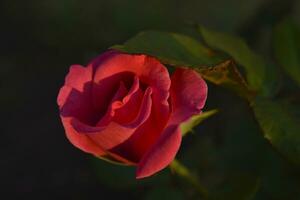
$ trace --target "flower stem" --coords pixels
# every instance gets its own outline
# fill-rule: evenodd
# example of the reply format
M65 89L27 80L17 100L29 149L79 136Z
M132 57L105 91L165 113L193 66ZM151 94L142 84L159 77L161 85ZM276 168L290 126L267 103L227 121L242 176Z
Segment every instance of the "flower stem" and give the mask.
M195 175L192 174L189 169L182 164L177 160L175 159L170 165L171 170L179 176L186 180L188 182L195 187L195 188L199 193L201 195L202 199L208 200L208 193L207 189L203 186L195 176Z

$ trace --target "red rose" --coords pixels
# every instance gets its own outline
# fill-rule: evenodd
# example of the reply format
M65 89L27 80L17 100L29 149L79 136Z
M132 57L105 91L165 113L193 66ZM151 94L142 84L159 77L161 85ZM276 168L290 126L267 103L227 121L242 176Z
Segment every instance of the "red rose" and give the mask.
M175 156L181 144L181 133L179 125L194 115L200 113L205 103L207 95L207 86L204 80L194 71L190 69L177 68L171 78L165 66L156 59L146 55L131 55L109 50L95 59L86 67L75 65L71 66L64 85L60 90L57 100L60 110L60 116L68 138L73 145L86 152L102 158L129 165L137 165L136 177L141 178L149 176L168 166Z

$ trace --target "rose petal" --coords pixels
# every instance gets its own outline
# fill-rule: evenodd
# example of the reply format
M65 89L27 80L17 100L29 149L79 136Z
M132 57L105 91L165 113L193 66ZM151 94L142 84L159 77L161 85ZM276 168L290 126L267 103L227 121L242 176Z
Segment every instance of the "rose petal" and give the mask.
M148 87L145 92L141 105L139 109L139 111L135 119L126 124L126 126L131 127L135 127L137 128L145 122L149 117L151 113L152 104L152 100L151 96L153 92L151 87Z
M207 96L207 91L208 91L206 82L204 81L198 73L191 69L177 68L171 78L171 90L172 114L172 124L180 123L190 118L192 115L200 113L205 104Z
M155 143L165 127L169 117L170 112L169 107L168 99L169 95L170 83L170 79L169 74L166 68L157 60L151 57L143 55L144 59L144 67L140 67L144 70L142 75L140 75L140 80L149 85L150 85L153 90L152 100L153 102L152 107L151 114L148 120L140 127L137 130L129 139L112 150L114 152L128 159L136 162L140 160L140 159L149 148ZM126 55L130 60L130 56ZM141 57L141 55L138 56Z
M73 117L83 118L90 122L90 118L91 110L90 103L88 98L90 90L89 82L91 82L92 78L92 70L83 67L78 65L71 66L68 74L65 79L65 84L60 90L57 98L57 102L59 106L61 118L67 137L72 144L78 148L88 153L94 154L96 156L102 156L106 153L87 136L78 134L74 129L70 122Z
M86 135L82 134L78 134L78 133L73 127L71 124L71 119L73 119L69 117L65 117L61 116L61 118L65 131L67 137L72 144L85 152L90 153L96 156L103 156L106 154L104 150L100 147Z
M125 86L125 85L121 80L119 88L115 94L112 100L111 101L111 102L118 101L122 100L127 94L128 96L128 91L126 87Z
M108 124L112 119L115 113L115 110L120 107L122 106L122 105L121 101L128 92L123 82L121 80L120 85L118 90L112 99L109 108L107 110L106 114L100 119L96 125L97 126L104 126Z
M79 92L78 90L74 89L67 85L65 85L60 89L59 94L57 98L57 102L60 108L60 115L66 117L75 117L82 121L83 122L89 124L93 124L97 118L97 116L93 111L93 107L92 109L90 99L88 96L88 92L84 91L85 92Z
M83 92L85 84L92 81L92 72L93 74L92 68L88 67L87 68L80 65L72 65L69 70L69 72L66 77L65 80L65 85L69 86L74 89L78 90L79 92Z
M124 103L122 104L125 104L130 100L131 96L139 90L140 86L139 78L136 76L134 76L134 80L132 85L127 95L124 97L122 102Z
M134 93L126 104L122 104L119 108L115 110L115 114L113 118L113 120L121 124L125 124L130 122L134 120L138 114L141 106L142 100L144 95L141 89L140 89Z
M58 104L60 109L65 105L66 101L70 94L72 90L72 88L68 86L64 86L60 88L59 93L57 99L57 104Z
M132 136L127 140L123 143L111 150L114 152L120 155L125 158L134 162L139 162L144 154L153 146L162 133L162 132L166 125L168 118L164 116L163 110L162 109L161 116L159 116L160 112L154 108L153 104L151 114L148 120L138 128Z
M93 111L90 97L91 93L92 81L92 72L91 68L85 68L79 65L72 65L65 79L65 85L60 89L59 94L57 98L57 102L59 106L60 110L60 114L64 116L69 116L75 117L81 120L86 123L90 124L94 122L97 117Z
M177 152L180 146L181 142L181 134L178 126L169 126L169 127L165 129L164 133L162 134L160 138L157 142L151 149L143 158L139 163L137 169L136 174L136 178L142 178L150 176L164 168L174 159Z
M102 126L109 123L112 120L118 123L122 124L131 122L136 117L139 112L139 111L143 98L144 95L142 91L139 87L139 80L135 75L133 84L130 89L127 95L126 96L124 95L122 99L116 98L117 95L118 97L120 92L124 93L126 89L122 81L120 87L112 100L108 109L105 115L97 124L97 126ZM150 88L147 90L152 93L152 89Z
M149 176L161 170L170 164L170 163L175 157L180 145L181 141L181 133L179 127L180 123L190 118L192 115L200 113L205 103L207 96L207 86L205 82L195 71L188 69L177 69L172 77L171 94L172 113L167 125L163 133L158 140L148 151L142 158L138 165L136 178L141 178Z
M93 98L94 106L98 109L105 109L109 102L102 96L111 96L111 91L114 91L114 89L120 80L125 80L125 84L130 84L130 80L134 75L138 77L143 84L150 86L153 90L153 96L157 96L157 98L164 99L166 105L167 103L167 99L169 95L170 81L169 75L167 70L159 61L154 58L144 55L134 55L124 54L114 50L111 50L100 56L95 59L89 66L93 67L95 72L94 77L94 83L96 83L97 87L93 87Z
M121 163L127 165L133 165L137 164L133 162L121 157L120 156L110 152L108 152L103 149L98 145L89 137L88 136L83 134L79 134L73 127L71 123L72 118L66 117L61 117L62 122L65 129L66 135L70 142L75 146L85 152L90 153L97 157L106 159Z
M85 124L74 118L71 122L74 128L78 133L87 135L97 144L102 148L106 150L110 149L118 145L123 142L131 136L139 126L145 122L148 118L150 114L152 102L151 97L152 92L151 88L148 88L145 93L141 106L139 113L135 119L131 122L127 124L120 124L113 121L106 126L102 127L93 127Z
M127 123L131 121L136 117L139 112L140 107L144 96L143 92L140 88L139 78L135 75L133 84L127 95L123 98L121 102L118 103L118 106L115 106L114 113L113 120L121 124ZM149 91L150 89L152 94L152 89L149 88Z

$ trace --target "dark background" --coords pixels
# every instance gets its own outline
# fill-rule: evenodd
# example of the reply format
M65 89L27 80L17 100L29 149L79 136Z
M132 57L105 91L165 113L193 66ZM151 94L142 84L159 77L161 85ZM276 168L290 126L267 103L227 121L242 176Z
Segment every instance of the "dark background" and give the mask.
M134 171L128 171L129 179L118 180L118 172L123 173L124 168L112 166L101 161L96 161L90 156L73 147L67 140L59 118L56 97L71 64L85 64L92 58L114 44L122 43L140 31L147 29L165 30L196 35L188 23L196 22L221 31L233 32L245 38L251 46L264 56L271 57L270 45L271 31L274 24L284 16L291 15L296 19L300 19L300 1L284 0L251 0L247 1L235 0L195 0L187 1L171 0L133 1L115 0L104 1L100 0L81 1L77 0L50 0L28 1L0 0L0 17L1 26L0 37L0 76L1 134L0 147L1 151L0 170L1 195L8 194L10 199L20 198L63 199L152 199L147 196L158 183L165 183L162 179L146 184L134 181ZM272 153L266 157L251 153L253 149L261 148L265 152L271 149L259 135L251 135L251 129L258 129L245 102L226 90L210 85L207 108L219 108L222 112L203 123L199 128L199 133L186 138L179 156L187 165L198 168L200 175L208 186L228 172L239 171L260 174L262 168L273 169L280 166L280 159ZM286 196L272 195L270 191L282 190L283 185L278 184L266 192L260 192L261 199L283 199L296 196L293 191ZM221 158L222 165L210 161L215 153ZM224 150L228 146L234 146L238 151ZM166 170L157 176L163 177L170 172ZM232 129L232 122L237 123L236 127ZM206 144L214 150L206 149ZM167 186L175 184L167 182ZM281 178L278 183L284 183ZM235 132L238 137L232 136ZM111 172L112 167L115 171Z

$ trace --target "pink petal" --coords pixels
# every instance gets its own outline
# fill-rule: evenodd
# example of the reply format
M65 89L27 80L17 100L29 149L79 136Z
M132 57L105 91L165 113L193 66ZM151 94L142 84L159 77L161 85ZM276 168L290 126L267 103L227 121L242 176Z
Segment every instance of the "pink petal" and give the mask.
M78 133L87 135L98 145L103 149L107 150L112 148L118 145L126 140L134 133L137 128L147 120L150 114L152 102L151 97L152 92L151 88L146 90L141 106L139 113L135 119L131 122L127 124L120 124L113 121L106 126L102 127L93 127L85 124L74 118L71 122L74 128Z
M119 88L115 94L112 100L111 101L111 102L118 101L122 100L127 94L128 96L128 93L127 88L126 88L124 83L121 81L120 84Z
M113 120L121 124L128 123L134 120L138 114L140 109L143 97L144 96L142 90L140 89L132 95L130 99L126 104L122 104L119 108L115 110L115 114L113 118Z
M148 120L140 127L136 131L129 139L112 150L114 152L130 160L137 162L144 154L155 143L165 127L166 124L170 115L169 105L168 101L170 85L170 79L169 74L166 68L157 60L151 57L143 55L126 55L120 54L120 55L128 57L127 59L131 59L131 57L138 57L144 59L142 69L143 69L142 73L139 77L142 82L147 85L150 85L153 90L152 100L153 102L152 107L151 114Z
M125 158L134 162L139 162L141 159L149 149L150 147L154 145L158 138L161 134L162 130L165 127L160 126L153 121L153 116L150 116L148 120L136 130L134 134L126 141L113 149L111 151Z
M134 162L139 162L144 154L153 146L160 136L168 121L169 113L163 113L164 109L159 109L159 106L163 106L161 104L157 103L153 100L152 110L150 116L147 121L140 126L130 138L112 150L114 152Z
M62 88L61 86L57 99L57 103L60 109L65 105L66 101L67 100L70 93L72 89L71 87L67 86L63 86Z
M139 90L140 86L139 78L136 76L134 76L133 84L132 85L128 93L123 99L123 104L125 104L130 100L131 96Z
M59 106L61 115L71 117L75 117L81 120L86 123L93 123L97 117L94 112L91 104L91 100L90 95L92 83L92 70L89 68L85 68L78 65L71 66L68 74L65 79L65 85L60 89L59 94L57 98L57 102Z
M177 68L171 78L172 83L171 86L171 102L173 110L172 111L172 124L180 123L188 119L193 115L200 113L205 104L207 96L208 91L206 82L204 81L198 73L191 69Z
M115 110L123 105L123 104L121 101L128 92L123 82L121 80L119 88L116 93L112 99L109 107L107 110L105 115L100 119L96 125L97 126L104 126L108 124L112 119L115 113Z
M113 115L113 120L119 123L123 124L132 121L137 115L140 109L143 98L144 95L142 90L140 88L139 78L135 75L133 84L127 95L123 98L121 102L120 101L116 104L118 104L113 111L114 117ZM150 89L152 94L152 89L149 88L149 91Z
M82 121L83 122L89 124L93 124L98 117L95 114L91 105L90 99L87 91L81 92L77 91L79 90L74 89L67 85L65 85L60 89L59 94L57 98L57 102L60 108L60 115L66 117L75 117Z
M160 138L157 142L151 149L143 158L139 163L137 169L136 174L136 178L142 178L150 176L166 167L174 159L177 152L180 146L181 142L181 134L178 126L169 126L169 127L165 129L164 133L162 134Z
M92 68L87 68L83 67L80 65L72 65L69 70L69 72L66 77L65 80L65 85L69 86L74 89L78 90L79 92L83 92L85 84L92 81L92 77L93 73Z
M76 131L71 123L72 118L66 117L61 117L62 122L65 129L66 135L70 142L75 146L85 152L90 153L97 157L115 161L118 162L128 165L134 165L136 164L132 162L113 153L109 152L108 152L103 149L91 139L91 138L84 134L80 134Z
M88 153L94 154L96 156L102 156L106 154L102 148L97 145L87 136L78 134L71 124L71 120L73 117L77 117L80 119L85 119L82 121L91 121L91 110L89 98L90 91L90 85L92 78L92 70L82 67L78 65L71 66L68 74L65 79L65 84L60 90L57 98L57 102L59 106L61 118L67 137L72 144L78 148Z
M179 127L180 124L191 117L192 115L200 113L205 103L207 95L207 86L205 82L195 71L188 69L177 69L172 77L171 94L171 98L172 112L170 118L166 127L164 131L160 136L158 140L143 156L141 160L138 165L137 172L137 178L141 178L149 176L161 170L170 164L170 163L174 158L180 146L181 140L181 133ZM141 139L140 141L142 144L143 142Z
M82 134L78 134L78 133L73 127L71 124L71 118L61 116L61 118L65 131L67 137L72 144L78 148L85 152L90 153L96 156L103 156L106 154L104 150L100 147L86 135Z
M105 109L109 103L107 99L102 97L108 97L112 95L112 91L114 91L120 81L121 80L125 80L125 84L130 84L130 80L136 75L142 83L149 86L153 89L153 96L157 96L157 98L164 99L164 103L167 104L167 99L169 95L170 82L171 83L167 69L160 62L154 58L144 55L136 55L124 54L117 51L112 50L105 53L95 59L89 66L92 66L95 72L94 75L94 83L96 83L96 87L93 87L93 98L94 106L98 109Z

